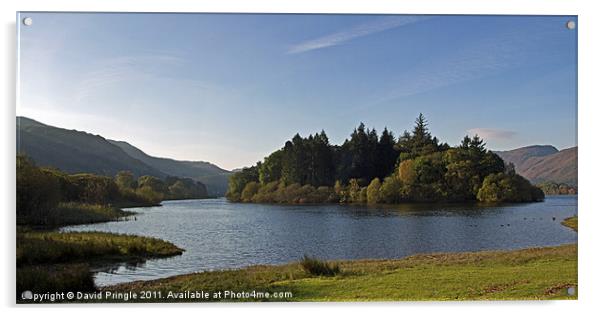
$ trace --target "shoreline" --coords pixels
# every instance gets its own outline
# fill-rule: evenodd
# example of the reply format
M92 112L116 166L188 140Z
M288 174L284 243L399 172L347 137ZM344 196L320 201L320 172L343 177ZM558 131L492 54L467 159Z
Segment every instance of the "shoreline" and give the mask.
M150 291L163 294L153 302L168 302L231 301L222 299L211 299L194 297L166 298L167 293L208 292L228 291L249 292L256 291L269 293L290 292L292 297L280 299L248 298L243 301L330 301L447 300L514 299L576 299L577 295L569 295L566 291L569 287L577 288L577 244L564 244L559 246L528 248L513 250L491 250L472 252L419 254L397 259L376 259L336 260L327 262L341 267L341 273L333 277L315 276L303 271L298 262L276 265L258 265L241 268L185 274L148 281L135 281L100 287L99 291L122 292ZM468 278L475 284L466 286ZM556 273L556 277L550 277L549 273ZM396 279L406 280L400 284ZM374 291L374 286L380 290Z

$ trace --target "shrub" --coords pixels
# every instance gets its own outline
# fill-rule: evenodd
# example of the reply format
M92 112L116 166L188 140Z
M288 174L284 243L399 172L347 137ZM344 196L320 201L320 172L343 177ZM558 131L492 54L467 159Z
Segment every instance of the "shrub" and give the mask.
M338 264L333 264L331 265L326 262L313 257L307 256L309 255L304 255L300 262L301 267L302 266L303 270L312 275L321 276L333 276L340 273L340 268Z

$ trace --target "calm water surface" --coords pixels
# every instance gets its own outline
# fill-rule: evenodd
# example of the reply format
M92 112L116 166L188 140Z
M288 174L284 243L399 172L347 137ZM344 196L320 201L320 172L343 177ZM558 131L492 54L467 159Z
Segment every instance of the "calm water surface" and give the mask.
M96 273L96 282L99 286L139 280L147 280L194 272L262 264L280 264L298 260L304 253L326 259L396 258L419 253L473 251L489 249L512 249L577 242L577 234L559 223L564 219L577 214L577 196L551 196L541 203L518 204L490 207L460 204L450 205L417 204L377 207L334 205L292 206L229 203L224 199L173 201L163 202L161 207L134 208L137 213L134 220L67 227L67 231L103 231L156 237L169 241L186 250L183 255L164 259L150 260L137 266L119 265Z

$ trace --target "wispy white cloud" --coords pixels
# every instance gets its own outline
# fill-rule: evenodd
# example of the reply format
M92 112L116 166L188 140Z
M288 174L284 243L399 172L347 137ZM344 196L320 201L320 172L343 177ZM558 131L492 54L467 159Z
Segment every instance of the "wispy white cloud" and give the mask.
M498 129L488 128L475 128L467 130L469 135L478 135L482 138L486 140L506 140L511 139L515 137L517 133L513 131L509 130Z
M505 71L524 64L534 56L540 53L538 45L545 36L551 29L542 28L539 32L526 33L520 29L511 30L499 34L495 34L455 51L444 54L439 58L420 61L399 76L396 80L392 81L387 92L375 98L373 104L376 104L422 93L460 83L496 75ZM547 52L548 56L555 52Z
M329 47L343 44L351 40L361 37L414 23L430 18L426 16L393 16L378 19L367 23L361 24L351 28L310 40L291 46L288 51L289 54L296 54Z

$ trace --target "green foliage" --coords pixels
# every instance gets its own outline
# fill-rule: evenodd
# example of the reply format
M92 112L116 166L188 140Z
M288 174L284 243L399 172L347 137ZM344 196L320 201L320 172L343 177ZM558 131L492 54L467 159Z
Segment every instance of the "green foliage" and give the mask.
M326 262L313 257L307 256L309 255L304 255L302 259L300 260L300 264L304 271L312 275L319 276L334 276L340 272L340 268L338 264L329 264Z
M385 129L379 139L376 129L367 129L362 122L341 146L331 146L324 132L304 138L297 134L279 150L266 157L264 161L231 176L227 196L230 201L273 203L321 203L328 202L351 203L381 203L455 201L541 201L540 191L532 186L528 181L513 173L512 166L506 166L500 157L486 149L484 141L477 135L472 137L465 136L459 145L452 148L431 135L425 117L420 113L412 133L406 132L396 141L392 133ZM499 193L491 182L483 189L483 183L486 177L501 173L512 174L512 181L500 181L510 193ZM318 193L316 187L332 187L331 193L327 195L325 188ZM477 196L482 190L481 199ZM379 179L385 179L381 184Z

